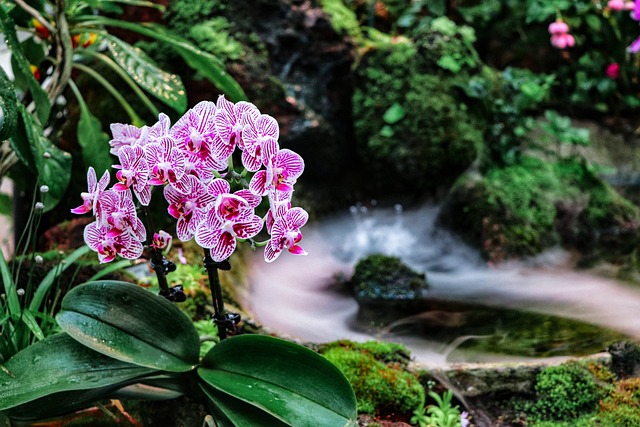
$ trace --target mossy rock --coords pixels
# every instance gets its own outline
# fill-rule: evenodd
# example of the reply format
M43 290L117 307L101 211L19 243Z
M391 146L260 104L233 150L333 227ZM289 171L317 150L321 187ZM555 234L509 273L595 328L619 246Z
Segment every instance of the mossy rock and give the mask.
M459 175L475 160L478 148L482 143L481 127L467 110L465 105L455 97L457 79L463 75L454 75L440 68L440 73L433 73L433 68L439 68L436 62L426 65L422 50L407 38L400 38L373 45L361 59L355 71L355 89L353 97L353 114L358 153L370 177L368 181L380 191L394 191L400 189L406 193L418 188L422 194L450 184Z
M640 240L640 209L625 199L595 174L588 164L578 158L568 159L553 162L530 156L513 165L491 168L483 174L473 170L459 178L449 192L439 216L440 223L457 231L472 245L481 249L488 260L495 262L534 255L559 244L580 250L590 259L603 259L613 260L634 250Z
M383 303L389 303L407 301L413 301L419 298L428 287L425 274L419 273L413 270L396 257L374 254L361 259L357 264L351 281L356 299L360 304Z
M374 342L359 343L343 340L320 347L320 353L340 369L345 375L353 387L358 403L358 411L382 417L393 414L397 417L410 417L411 412L419 407L425 399L425 393L417 375L406 370L406 359L410 352L398 344Z

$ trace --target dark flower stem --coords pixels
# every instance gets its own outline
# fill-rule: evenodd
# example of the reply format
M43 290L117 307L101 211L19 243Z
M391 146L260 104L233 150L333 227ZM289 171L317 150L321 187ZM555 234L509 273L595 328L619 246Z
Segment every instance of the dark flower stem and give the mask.
M225 310L218 270L230 270L231 266L228 260L217 262L211 258L209 250L204 249L204 266L207 271L209 280L209 284L212 294L212 300L214 311L213 319L218 329L218 335L221 341L226 338L228 331L233 330L240 320L239 314L235 313L226 313Z
M153 270L155 271L160 289L160 295L168 297L171 292L170 288L169 288L166 276L168 272L175 270L175 264L166 259L158 248L154 247L152 243L155 230L152 222L150 210L148 206L141 206L141 209L144 215L144 222L147 229L147 247L148 245L151 260L150 263Z

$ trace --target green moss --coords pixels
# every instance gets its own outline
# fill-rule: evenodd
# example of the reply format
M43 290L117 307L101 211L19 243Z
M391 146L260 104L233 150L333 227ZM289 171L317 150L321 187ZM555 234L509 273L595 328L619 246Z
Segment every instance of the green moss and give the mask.
M416 375L408 372L404 369L402 364L391 362L386 364L379 359L383 354L378 352L377 357L368 350L381 351L383 347L369 343L363 345L346 341L342 341L340 345L331 345L321 350L322 354L342 371L350 382L354 389L358 403L359 412L380 415L395 413L396 414L407 414L421 405L425 398L424 390Z
M377 254L373 254L362 259L356 264L352 282L357 301L396 300L412 300L418 298L423 290L427 289L427 285L425 275L414 271L407 266L398 258Z
M575 363L567 363L562 365L547 367L540 372L536 379L536 400L533 405L532 412L538 419L569 421L595 411L601 395L592 375L585 367Z
M190 39L194 41L198 47L214 55L223 60L234 60L242 57L244 50L241 43L236 40L229 34L230 24L224 17L217 17L191 27L188 34Z
M474 120L455 96L455 81L452 77L435 74L423 63L422 54L414 44L406 39L400 38L393 43L380 45L366 53L356 70L356 86L353 98L354 124L359 153L364 163L370 167L371 181L406 189L419 188L423 191L451 181L475 159L478 146L482 143L482 134Z
M329 15L331 23L335 31L340 34L346 34L358 41L362 41L363 35L356 14L344 4L342 0L319 0L324 11Z

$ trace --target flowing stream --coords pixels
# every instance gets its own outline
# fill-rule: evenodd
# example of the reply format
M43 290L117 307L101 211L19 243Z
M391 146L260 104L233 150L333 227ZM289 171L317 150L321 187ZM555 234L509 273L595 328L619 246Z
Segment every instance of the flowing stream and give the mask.
M406 344L418 362L431 365L440 365L455 361L495 361L520 360L524 358L505 354L457 352L453 358L451 350L466 339L482 341L483 337L443 336L436 337L432 330L423 331L414 329L402 334L403 326L414 325L439 313L433 310L384 325L364 325L358 319L358 305L351 295L335 290L336 277L349 278L357 261L365 255L375 253L397 256L415 270L426 273L430 288L425 295L428 299L482 306L489 315L505 309L538 313L586 322L640 339L640 289L592 274L572 270L570 255L562 250L554 250L532 259L495 268L488 267L475 252L453 236L433 225L439 208L429 205L407 211L398 205L390 208L355 206L347 213L322 220L303 229L303 246L310 253L305 258L284 253L275 263L252 262L250 308L257 320L279 332L303 340L321 343L341 339L363 341L375 338ZM450 312L440 319L440 323L455 322L455 317ZM495 334L500 334L500 326L494 326Z

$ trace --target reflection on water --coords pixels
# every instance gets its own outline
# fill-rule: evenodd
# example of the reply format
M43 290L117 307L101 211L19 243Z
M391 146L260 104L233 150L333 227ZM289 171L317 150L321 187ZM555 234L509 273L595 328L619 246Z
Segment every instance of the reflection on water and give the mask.
M433 226L438 208L431 206L403 211L401 207L371 208L356 206L349 213L305 227L303 245L310 254L303 258L285 254L272 264L255 261L252 266L251 308L257 320L285 334L315 342L325 342L344 338L360 341L376 338L407 344L417 359L425 363L440 364L454 360L487 360L487 352L501 354L488 359L508 360L511 356L545 356L565 354L581 354L601 350L605 342L618 337L593 325L608 328L640 339L640 292L616 282L568 269L569 256L558 249L526 262L502 266L498 269L488 268L475 252L450 234ZM337 276L350 277L355 264L361 257L373 253L398 256L413 269L426 273L431 287L426 296L428 306L402 313L368 313L360 311L353 297L336 291L332 286ZM452 343L462 346L451 354Z

